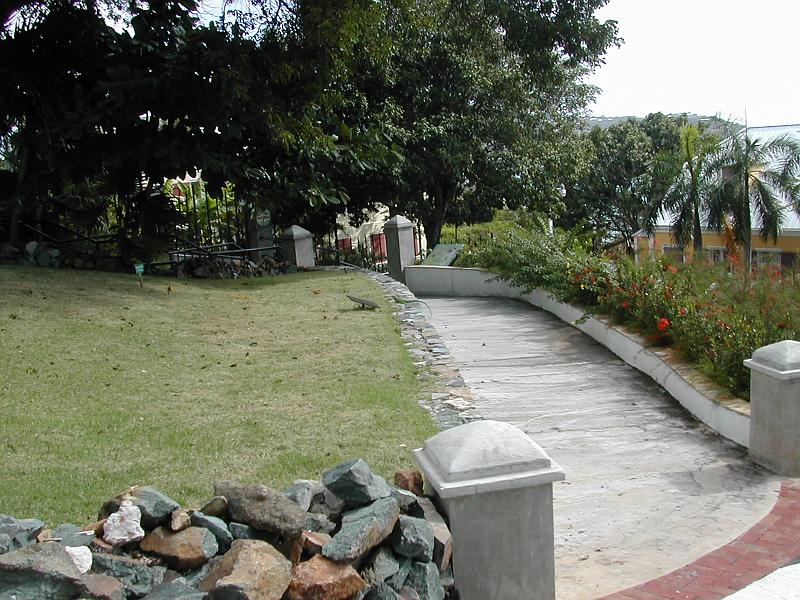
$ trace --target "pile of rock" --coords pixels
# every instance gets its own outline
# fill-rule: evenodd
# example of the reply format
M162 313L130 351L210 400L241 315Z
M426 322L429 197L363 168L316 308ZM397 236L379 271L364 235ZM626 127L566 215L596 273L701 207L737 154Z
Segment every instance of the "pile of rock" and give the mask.
M44 242L31 241L24 245L25 258L30 263L37 266L52 267L60 267L62 260L61 253L58 248L50 247Z
M394 487L373 473L362 459L341 464L323 474L322 481L299 480L282 493L261 485L245 485L227 480L215 483L215 496L198 510L180 508L178 503L151 487L137 487L106 502L100 512L101 520L84 528L66 524L51 530L41 521L0 516L0 597L27 600L42 598L112 600L142 598L153 600L441 600L457 597L449 564L453 544L446 524L430 500L422 496L422 476L414 470L397 473Z
M203 257L193 257L177 262L173 270L175 276L179 277L186 276L196 278L233 278L233 279L265 276L288 272L295 267L287 263L276 261L266 256L260 262L255 262L246 258L221 258L205 256Z

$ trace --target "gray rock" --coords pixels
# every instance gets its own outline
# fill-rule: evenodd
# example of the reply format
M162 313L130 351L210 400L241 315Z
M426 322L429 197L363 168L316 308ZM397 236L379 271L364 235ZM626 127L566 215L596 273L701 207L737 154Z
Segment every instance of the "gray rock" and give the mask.
M391 496L397 501L402 513L414 516L421 516L419 513L418 499L416 495L409 491L390 486L391 492Z
M399 508L394 498L388 497L376 501L369 505L345 514L342 519L341 529L323 549L323 555L332 560L340 562L348 562L362 559L372 549L385 540L391 533L399 517Z
M312 502L309 512L316 514L322 514L332 521L338 520L341 516L342 511L346 508L345 503L329 490L326 487L323 492L324 493L316 495Z
M413 561L410 559L404 558L399 560L399 570L386 581L395 591L399 591L404 585L411 570Z
M38 600L42 599L69 600L78 596L83 589L80 580L81 575L63 546L58 543L29 545L0 556L0 598L12 598L16 600Z
M218 562L223 559L221 556L217 556L197 569L191 571L182 577L175 580L194 588L198 587L200 582L207 576L211 569L215 567Z
M94 535L93 531L85 532L75 524L63 524L52 531L51 538L61 539L61 545L72 547L89 546L92 542Z
M416 590L408 586L404 586L400 589L399 593L401 600L421 600L420 596Z
M12 538L8 534L4 533L0 533L0 555L1 555L14 549L14 544Z
M138 598L149 594L155 586L163 582L166 567L160 566L149 567L142 562L127 557L95 553L93 559L92 572L111 576L120 579L129 598Z
M401 596L396 592L386 583L380 583L369 588L363 600L402 600Z
M51 265L51 257L46 247L40 245L35 251L33 256L35 265L47 267Z
M324 491L324 487L319 481L311 480L296 480L292 485L283 492L288 498L300 506L303 510L308 511L315 497Z
M215 496L203 505L200 510L203 514L224 519L228 519L228 504L227 499L223 496Z
M123 500L130 499L133 505L139 508L141 512L141 525L146 530L151 530L168 521L172 512L180 508L178 503L154 488L147 486L134 488L107 501L101 509L101 518L105 518L111 514L118 511Z
M305 517L303 525L303 530L330 534L335 529L336 525L332 521L322 514L308 513Z
M201 512L193 512L189 520L193 526L200 527L207 529L212 533L218 542L219 552L223 553L227 551L234 539L227 525L222 519L215 517L206 515Z
M399 519L392 536L392 547L396 553L402 556L427 562L433 560L434 540L433 528L426 520L403 515Z
M434 535L434 548L433 559L441 571L445 571L450 564L453 544L452 535L445 520L436 509L432 501L427 498L419 498L418 503L424 517L430 524L433 529Z
M281 493L261 485L245 485L229 481L221 481L214 484L215 494L225 496L228 501L229 512L232 520L250 525L256 529L269 531L277 533L288 539L293 539L299 536L302 530L306 512L300 507Z
M236 522L230 522L228 526L234 540L237 539L258 539L258 531L248 525Z
M145 596L143 600L205 600L209 597L207 593L198 590L180 581L177 580L169 583L164 583L154 586L151 593Z
M279 538L278 534L257 530L250 526L242 523L230 522L228 526L234 540L239 539L249 539L265 541L273 545L279 544Z
M438 567L432 562L420 562L414 561L408 576L404 585L405 585L415 590L419 596L420 600L444 600L445 596L445 592L440 580Z
M18 549L36 543L36 539L38 535L45 526L45 523L37 519L19 519L6 515L0 515L0 534L5 534L11 539L12 543L9 550Z
M400 571L400 563L390 549L385 547L380 547L369 559L366 567L362 572L362 576L364 580L371 584L377 584L382 583Z
M359 507L389 496L391 492L388 484L384 479L374 474L363 460L359 459L343 463L324 473L322 477L322 483L349 507Z

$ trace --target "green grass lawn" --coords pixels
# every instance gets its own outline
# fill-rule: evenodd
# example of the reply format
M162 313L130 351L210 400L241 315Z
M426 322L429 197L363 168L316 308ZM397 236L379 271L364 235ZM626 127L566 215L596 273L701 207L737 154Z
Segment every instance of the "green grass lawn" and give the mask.
M430 416L418 405L419 387L390 310L360 311L344 296L346 292L384 301L379 288L364 275L315 272L260 279L200 281L147 278L140 290L136 276L0 266L0 513L39 518L51 523L92 521L102 501L134 484L152 484L185 505L197 504L212 495L212 481L226 477L280 488L297 478L313 478L342 460L361 456L379 473L390 477L394 469L413 464L411 450L436 431Z

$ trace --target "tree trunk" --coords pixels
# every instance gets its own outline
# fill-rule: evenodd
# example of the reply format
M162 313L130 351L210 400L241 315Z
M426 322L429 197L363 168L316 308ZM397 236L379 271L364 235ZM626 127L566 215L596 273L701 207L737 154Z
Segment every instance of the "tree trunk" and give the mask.
M739 225L742 229L740 236L743 242L743 262L745 269L745 273L749 275L752 271L752 217L750 208L749 187L749 176L748 169L745 168L742 204L740 211L744 221Z
M698 203L696 198L692 198L693 206L693 246L695 257L699 257L703 250L702 229L700 218L700 213Z
M256 212L253 205L248 202L243 205L243 215L245 223L247 235L247 243L249 248L254 248L259 246L259 238L258 225L256 219ZM251 261L259 262L261 258L261 254L260 251L253 251L248 254Z
M26 175L29 151L27 145L23 142L20 149L19 162L17 174L16 188L13 197L14 201L9 220L9 237L8 241L13 245L17 245L19 238L19 222L22 210L24 200L23 193L23 188Z
M442 224L442 220L435 214L431 214L421 219L424 228L426 240L427 248L431 249L438 245L440 239Z
M426 214L422 216L421 220L425 229L425 233L428 250L434 247L440 242L441 231L448 208L454 200L457 193L455 186L451 185L437 185L435 189L430 195L430 207Z

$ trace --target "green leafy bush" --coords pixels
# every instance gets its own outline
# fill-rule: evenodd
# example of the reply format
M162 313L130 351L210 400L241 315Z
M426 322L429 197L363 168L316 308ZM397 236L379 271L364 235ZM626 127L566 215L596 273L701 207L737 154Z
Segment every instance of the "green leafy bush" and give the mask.
M678 266L664 259L646 261L637 267L629 257L593 253L581 237L569 232L532 231L517 227L500 233L490 243L465 249L458 265L483 267L527 291L537 288L545 289L557 299L581 305L589 312L600 312L645 334L653 344L674 345L685 358L696 363L706 373L740 397L749 398L749 372L742 364L757 348L785 339L797 339L800 329L800 285L795 271L784 272L764 271L749 275L740 271L729 274L727 267L700 262Z

